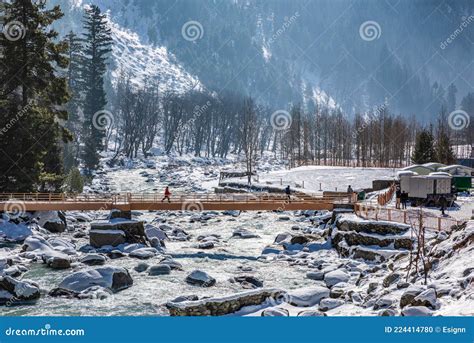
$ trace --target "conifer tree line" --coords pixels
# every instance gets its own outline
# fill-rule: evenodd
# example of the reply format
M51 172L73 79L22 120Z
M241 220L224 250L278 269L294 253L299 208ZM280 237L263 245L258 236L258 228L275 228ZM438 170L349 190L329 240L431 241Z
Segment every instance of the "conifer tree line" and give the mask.
M0 36L0 126L0 165L0 191L12 191L19 192L60 190L70 178L77 179L77 171L69 171L81 162L85 173L97 167L100 152L103 148L103 131L92 124L94 114L105 109L107 102L104 86L104 76L111 44L110 30L107 26L106 19L97 6L89 6L84 12L84 31L78 35L72 32L65 37L59 37L59 33L52 29L52 24L63 16L60 7L46 8L46 2L37 1L14 0L2 5L1 16L5 28Z
M272 152L276 158L288 161L290 167L307 164L372 167L400 167L413 163L440 162L448 164L455 163L460 147L473 144L474 93L470 93L458 102L456 98L457 89L453 83L445 93L438 95L439 111L436 122L425 126L416 121L416 114L406 115L391 113L389 105L383 104L367 113L359 113L350 119L339 108L311 101L301 104L292 104L282 110L284 126L274 120L275 109L263 106L253 97L227 91L219 93L197 89L183 93L160 90L159 75L151 76L139 84L133 82L136 78L128 71L121 71L108 96L105 89L110 81L105 78L113 42L106 17L96 5L85 8L82 31L69 33L63 38L51 28L51 24L62 17L61 8L46 9L44 2L14 0L6 4L2 14L4 22L13 22L22 24L10 36L0 33L0 188L0 192L18 192L63 190L81 192L83 187L79 168L83 175L90 175L98 168L101 154L111 148L113 157L108 162L113 164L128 158L148 158L153 147L158 147L166 154L189 154L199 157L227 157L232 154L241 156L247 171L253 173L260 157L266 152ZM455 131L449 126L449 113L459 108L471 116L471 125Z

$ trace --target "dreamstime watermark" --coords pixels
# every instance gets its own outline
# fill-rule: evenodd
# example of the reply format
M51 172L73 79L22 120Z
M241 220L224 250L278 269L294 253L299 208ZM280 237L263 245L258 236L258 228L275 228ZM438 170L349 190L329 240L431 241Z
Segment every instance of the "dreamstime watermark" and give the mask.
M382 33L382 31L381 27L379 23L375 21L366 21L360 25L359 30L359 34L362 39L366 41L372 41L380 38Z
M443 50L457 38L468 26L470 24L474 21L474 15L470 15L469 17L462 17L462 21L458 28L451 33L444 41L440 43L440 48Z
M358 134L362 133L371 123L379 119L380 116L382 112L386 110L386 105L384 104L376 109L375 111L369 113L368 112L364 118L362 125L355 130L352 135L352 138L356 139Z
M113 114L109 111L105 110L100 110L94 114L92 119L92 123L95 128L100 131L105 131L109 129L113 124L114 122L114 118Z
M204 209L204 205L199 201L184 201L182 205L182 211L203 211Z
M286 17L284 18L284 22L281 27L276 30L275 32L264 44L267 48L271 45L283 34L289 29L300 16L299 12L297 11L290 17Z
M181 32L184 39L192 42L202 38L204 34L204 30L202 25L200 22L192 20L185 23L182 27Z
M45 324L44 328L34 329L17 329L10 327L5 330L5 335L8 336L85 336L85 329L53 329L50 324Z
M470 115L466 112L462 110L455 110L450 113L448 117L448 124L452 130L462 130L466 128L470 125Z
M25 202L13 199L8 201L4 204L3 211L7 213L11 220L12 219L16 219L25 215L26 211L26 207Z
M278 110L274 112L273 112L270 118L270 123L274 130L280 131L281 130L286 130L290 128L292 124L292 117L290 113L288 111L284 110Z
M26 114L31 107L31 104L27 104L27 105L20 109L13 118L11 118L9 122L3 127L0 130L0 135L2 135L2 136L8 132L22 117Z
M27 30L23 23L19 22L21 21L14 20L9 22L5 24L2 31L6 39L13 42L17 41L24 38L26 36L26 32Z

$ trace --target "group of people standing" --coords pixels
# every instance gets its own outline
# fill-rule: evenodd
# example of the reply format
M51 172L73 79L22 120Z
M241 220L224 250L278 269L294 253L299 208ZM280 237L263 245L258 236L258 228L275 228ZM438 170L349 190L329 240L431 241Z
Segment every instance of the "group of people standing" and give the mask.
M400 209L400 204L402 209L406 209L408 200L408 193L404 191L401 191L400 187L398 186L397 185L396 192L396 208L399 209Z

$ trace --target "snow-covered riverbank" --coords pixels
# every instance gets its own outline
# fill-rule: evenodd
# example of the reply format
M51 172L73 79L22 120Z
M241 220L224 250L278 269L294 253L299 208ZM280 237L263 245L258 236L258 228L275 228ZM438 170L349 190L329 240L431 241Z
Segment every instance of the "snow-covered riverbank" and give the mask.
M104 226L93 222L107 218L108 212L71 212L58 216L54 213L26 214L9 222L7 216L0 224L0 272L7 277L0 283L1 315L167 315L174 313L251 315L473 315L474 293L472 288L474 248L473 223L450 234L429 233L427 237L430 254L430 271L427 285L419 273L408 272L410 233L403 225L361 221L352 215L342 215L336 223L331 212L230 212L134 212L132 218L136 226L142 221L152 243L151 248L138 244L123 243L115 247L92 247L90 237L91 225L98 229ZM108 168L97 176L90 191L160 191L163 186L172 184L174 190L193 191L206 191L206 185L217 180L219 166L202 163L192 166L184 162L162 161L156 170L143 164L130 168ZM338 175L346 181L350 172L331 170L335 181ZM109 233L121 237L120 229Z

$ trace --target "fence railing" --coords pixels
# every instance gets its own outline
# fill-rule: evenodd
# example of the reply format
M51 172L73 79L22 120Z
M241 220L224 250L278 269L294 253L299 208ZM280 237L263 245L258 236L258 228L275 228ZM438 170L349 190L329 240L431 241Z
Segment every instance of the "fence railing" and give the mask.
M157 202L161 201L164 196L160 193L119 193L97 194L78 194L56 193L5 193L0 195L0 202L16 201L31 202L86 202L90 203L97 202L110 202L116 204L124 203ZM249 193L224 193L220 194L212 193L187 193L177 192L171 194L171 200L175 202L188 202L192 201L199 202L274 202L288 201L288 197L286 194L264 193L255 194ZM325 203L334 202L349 202L350 200L347 195L337 195L325 196L300 193L291 195L291 202L298 202Z
M396 190L395 184L392 184L387 191L378 195L377 200L378 204L382 206L386 205L389 201L390 202Z
M367 219L390 221L402 223L415 227L419 227L421 219L423 227L440 231L443 230L447 231L451 229L452 226L461 225L464 221L459 221L453 218L441 217L437 216L430 212L422 210L422 208L414 210L402 210L390 208L378 207L368 205L361 203L357 203L354 208L357 215L362 218Z

